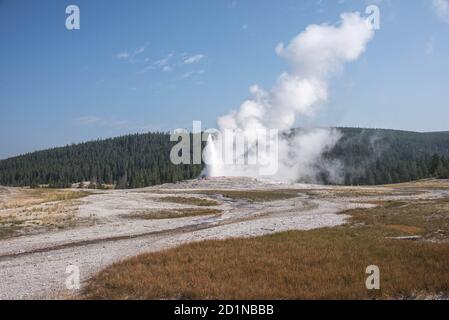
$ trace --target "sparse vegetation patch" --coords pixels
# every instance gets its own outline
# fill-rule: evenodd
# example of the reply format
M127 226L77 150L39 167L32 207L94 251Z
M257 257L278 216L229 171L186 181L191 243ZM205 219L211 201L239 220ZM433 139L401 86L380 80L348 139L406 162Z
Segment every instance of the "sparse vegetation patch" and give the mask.
M291 189L287 189L285 190L224 190L220 190L202 191L197 193L212 195L220 195L227 198L235 199L239 199L246 200L252 202L265 202L281 200L289 199L294 198L299 196L300 191Z
M85 224L89 222L85 221L78 221L75 214L80 199L91 194L90 192L65 190L47 189L22 189L9 198L3 200L0 204L0 239L8 238L19 235L27 234L74 227L80 224Z
M211 215L218 215L222 213L222 211L217 209L205 208L183 208L179 209L172 209L152 210L140 211L133 214L123 215L122 218L135 219L147 220L158 219L169 219L189 217Z
M213 206L217 206L221 204L219 202L215 200L207 199L192 197L170 196L160 198L159 201L164 202L181 204L199 206L204 207Z

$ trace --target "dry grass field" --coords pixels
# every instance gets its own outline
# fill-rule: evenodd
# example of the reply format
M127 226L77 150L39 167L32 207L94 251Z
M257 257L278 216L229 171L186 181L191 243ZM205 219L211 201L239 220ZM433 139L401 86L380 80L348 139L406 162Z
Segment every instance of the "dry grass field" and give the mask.
M312 299L399 299L448 298L449 294L449 198L434 200L386 201L371 209L354 209L344 213L351 215L349 223L343 226L305 231L290 231L262 237L199 242L160 252L141 255L112 265L91 279L84 293L84 298L91 299ZM381 273L381 290L367 290L365 286L365 270L368 265L378 265ZM397 237L420 236L416 241L398 239Z
M190 180L179 183L132 190L35 189L0 187L0 299L51 299L61 297L88 299L214 299L398 299L449 298L449 180L428 180L392 186L353 187L271 183L248 178L211 178ZM80 267L81 290L75 292L66 289L66 267L73 264ZM375 264L380 267L380 290L366 290L366 267Z
M21 188L12 194L8 194L6 200L0 202L0 239L8 238L12 236L55 229L60 229L74 226L80 221L76 221L75 214L79 200L91 194L89 191L80 191L49 189L45 188L39 189L29 189ZM8 192L4 188L3 193Z

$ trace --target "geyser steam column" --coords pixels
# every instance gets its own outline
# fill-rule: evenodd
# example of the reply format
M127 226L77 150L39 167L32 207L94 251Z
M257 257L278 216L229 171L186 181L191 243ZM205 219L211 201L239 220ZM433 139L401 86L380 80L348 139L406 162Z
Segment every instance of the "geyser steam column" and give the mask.
M217 149L215 145L214 138L213 134L210 134L207 139L207 143L204 155L205 161L207 164L206 171L206 175L212 177L216 177L223 176L221 170L223 166L221 157L219 155Z
M305 180L318 183L318 173L325 171L329 179L337 182L340 176L340 167L338 163L331 163L323 159L322 154L332 148L340 138L340 133L333 129L317 129L302 131L293 137L283 134L293 127L299 116L312 117L317 106L327 101L328 95L327 85L330 77L343 69L344 63L356 60L366 49L366 45L372 38L374 33L372 24L357 13L342 13L340 22L336 25L310 25L286 46L282 42L276 46L276 53L291 65L292 70L281 74L273 88L267 92L256 85L250 88L251 98L243 102L240 108L218 119L219 131L232 130L247 134L254 130L279 130L277 159L279 164L275 174L265 177L284 181ZM206 172L211 176L242 176L261 177L260 170L254 170L254 165L248 165L243 158L247 157L249 152L257 147L248 140L246 152L235 152L235 146L233 142L218 140L225 139L223 135L218 135L216 141L211 138L208 142L206 152L210 159ZM228 154L236 155L233 164L224 163L223 158Z

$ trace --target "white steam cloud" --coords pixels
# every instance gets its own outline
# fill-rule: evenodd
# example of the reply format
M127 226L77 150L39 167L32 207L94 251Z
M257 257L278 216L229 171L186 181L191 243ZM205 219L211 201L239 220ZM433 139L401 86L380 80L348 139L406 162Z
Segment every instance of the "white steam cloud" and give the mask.
M433 0L432 3L433 6L438 16L447 21L449 21L449 0Z
M300 180L316 182L320 179L316 175L325 168L329 178L335 181L338 177L338 164L325 161L322 155L339 141L340 134L337 130L327 129L316 129L299 132L293 137L287 136L286 132L294 126L300 116L312 117L317 107L328 100L328 80L334 74L342 70L345 63L356 60L366 49L367 44L372 38L374 33L371 25L357 13L343 13L339 25L310 25L301 33L292 39L288 45L278 44L275 52L291 65L292 71L283 73L279 76L272 90L266 91L255 85L250 88L251 98L243 102L240 108L218 119L219 131L234 130L250 135L256 130L278 129L282 133L277 137L278 145L277 154L270 154L269 157L277 157L269 160L278 162L278 170L271 178L284 181L293 181ZM234 150L234 141L225 141L222 135L215 141L209 140L205 152L207 167L207 173L211 176L240 176L261 177L259 166L245 164L244 159L257 152L254 140L249 139L246 150ZM225 163L221 157L217 157L217 149L223 147L223 153L234 153L235 164Z

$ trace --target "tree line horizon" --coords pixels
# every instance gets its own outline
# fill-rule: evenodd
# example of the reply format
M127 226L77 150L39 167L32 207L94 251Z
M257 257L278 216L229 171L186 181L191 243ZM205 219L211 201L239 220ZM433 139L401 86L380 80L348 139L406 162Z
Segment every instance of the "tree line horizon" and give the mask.
M170 160L170 151L177 142L170 141L170 134L165 132L153 132L155 133L134 134L54 148L30 153L0 161L0 185L9 186L28 186L32 187L45 186L56 188L66 188L80 182L89 181L88 185L82 187L101 188L106 185L118 188L137 188L175 182L199 177L204 169L204 164L185 165L174 165ZM449 132L422 133L382 129L338 128L342 133L342 137L335 147L323 156L342 164L342 185L373 185L405 182L427 178L449 178ZM325 172L320 172L311 180L297 182L330 184ZM293 135L302 128L293 129L289 134Z

